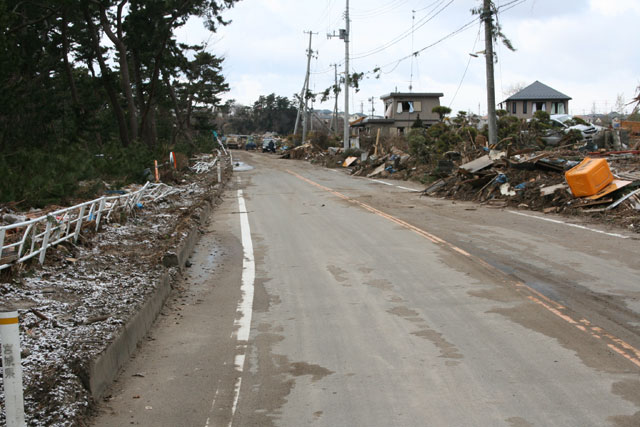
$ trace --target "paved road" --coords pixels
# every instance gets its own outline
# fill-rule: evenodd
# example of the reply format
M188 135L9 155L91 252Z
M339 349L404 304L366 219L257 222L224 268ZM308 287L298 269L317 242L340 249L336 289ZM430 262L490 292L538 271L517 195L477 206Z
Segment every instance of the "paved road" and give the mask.
M512 211L424 197L410 190L422 188L414 183L375 181L260 153L238 153L238 158L255 169L238 172L193 257L193 266L140 352L120 378L93 424L97 426L147 425L180 426L636 426L640 424L640 267L638 237L627 232L526 211Z

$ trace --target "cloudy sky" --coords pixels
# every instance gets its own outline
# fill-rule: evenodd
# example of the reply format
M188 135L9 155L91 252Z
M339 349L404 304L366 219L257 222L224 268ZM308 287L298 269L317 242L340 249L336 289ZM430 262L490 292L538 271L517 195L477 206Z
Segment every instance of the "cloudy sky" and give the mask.
M499 22L517 50L513 53L501 45L497 48L498 62L495 67L496 95L498 102L504 99L514 86L527 85L538 80L571 97L570 113L577 114L612 111L620 94L628 103L640 83L640 50L636 45L640 37L640 0L493 0L500 9ZM485 74L484 56L472 57L469 53L484 50L484 32L469 10L481 4L481 0L350 0L351 32L350 42L351 72L368 72L379 66L382 70L379 80L372 77L363 82L358 93L350 91L350 111L372 112L370 98L374 98L375 114L382 114L381 95L396 91L408 92L411 83L414 92L443 92L441 103L457 110L486 113ZM308 36L304 31L314 31L312 47L316 54L311 63L311 89L318 93L333 84L334 74L332 64L338 64L339 73L344 73L344 42L337 38L328 39L327 35L345 27L344 18L346 0L242 0L224 16L233 22L213 35L207 33L197 20L192 21L180 31L179 38L192 43L208 40L209 51L225 58L224 72L232 90L224 97L246 105L252 104L260 95L275 94L288 97L300 92L304 81ZM313 107L333 109L333 100ZM450 35L468 23L466 30ZM343 109L344 101L339 99L339 110ZM417 57L410 54L419 50Z

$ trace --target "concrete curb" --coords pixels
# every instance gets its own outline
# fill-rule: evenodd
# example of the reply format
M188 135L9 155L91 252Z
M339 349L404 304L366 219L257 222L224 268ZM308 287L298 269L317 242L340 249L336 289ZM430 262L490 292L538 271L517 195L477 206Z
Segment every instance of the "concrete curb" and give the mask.
M90 361L87 371L88 378L87 385L91 395L96 400L100 399L136 350L139 342L146 336L155 321L171 291L173 280L170 273L166 271L161 277L156 285L154 290L147 298L138 312L130 318L112 342L94 359ZM200 237L199 226L206 223L213 212L215 202L220 196L224 189L226 175L223 179L223 185L216 184L211 198L204 203L198 209L196 225L191 228L187 235L178 245L172 253L177 259L177 266L182 269Z

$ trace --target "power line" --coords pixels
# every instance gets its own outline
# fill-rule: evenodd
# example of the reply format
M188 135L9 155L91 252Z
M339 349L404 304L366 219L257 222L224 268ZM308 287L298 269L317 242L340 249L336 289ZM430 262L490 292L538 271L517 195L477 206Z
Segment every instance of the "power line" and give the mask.
M435 12L430 16L429 14L419 20L417 27L408 30L395 37L395 38L383 45L368 51L357 54L352 55L352 59L361 59L381 52L403 40L414 33L418 29L419 29L431 21L441 13L449 6L453 3L454 0L448 0L450 1L440 9ZM445 0L440 0L441 5Z
M477 17L462 26L438 40L408 55L393 61L381 66L381 69L389 66L394 65L393 69L387 72L383 72L384 74L388 74L392 72L397 68L400 63L413 56L417 56L424 51L431 48L444 41L468 29L472 25L476 22L480 20L480 17ZM500 13L502 13L510 9L527 1L528 0L513 0L501 7L505 10ZM503 8L507 7L506 6L511 6L505 9Z
M433 47L442 42L453 36L458 34L466 30L481 18L477 17L462 26L456 30L450 33L438 40L412 53L397 60L387 63L379 68L384 68L395 64L394 68L390 71L384 73L387 74L392 72L400 63L413 56L417 56L422 52L428 49Z
M426 9L430 8L435 4L439 2L439 0L437 0L432 3L420 9L417 9L413 11L415 12L419 12Z
M462 85L465 78L472 59L473 58L469 55L468 61L461 79L453 96L450 102L448 107L450 108L453 104ZM482 26L479 26L478 33L473 45L471 52L475 52L476 45L480 37L481 27Z
M352 15L357 19L363 19L370 18L386 14L387 13L399 8L399 7L404 5L408 0L395 0L391 3L375 9L371 9L367 11L352 13Z
M528 0L513 0L497 8L498 13L499 12L505 12L521 4L526 2Z

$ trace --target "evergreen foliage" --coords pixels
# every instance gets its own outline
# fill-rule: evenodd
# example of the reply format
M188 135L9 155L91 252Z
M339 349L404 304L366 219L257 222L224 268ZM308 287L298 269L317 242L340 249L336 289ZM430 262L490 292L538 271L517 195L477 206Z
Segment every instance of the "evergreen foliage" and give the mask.
M191 46L178 43L174 32L192 17L201 17L212 32L225 23L221 14L239 0L172 0L154 1L132 0L85 0L35 1L0 0L0 157L0 202L25 200L25 203L39 205L71 195L78 181L105 176L134 179L153 157L160 155L170 146L185 143L193 150L201 139L198 133L209 134L214 125L212 117L220 101L219 94L229 90L221 71L223 59L207 51L204 45Z

